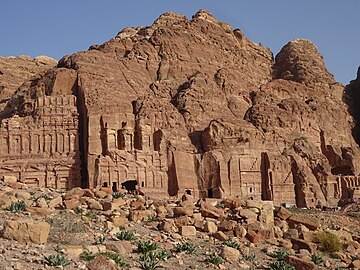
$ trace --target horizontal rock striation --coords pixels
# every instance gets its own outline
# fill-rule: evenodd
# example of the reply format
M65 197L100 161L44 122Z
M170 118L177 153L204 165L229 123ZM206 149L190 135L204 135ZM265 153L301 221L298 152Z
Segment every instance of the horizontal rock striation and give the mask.
M201 10L190 19L174 13L164 13L149 27L126 28L104 44L91 46L88 51L79 52L62 58L55 69L50 69L36 80L25 82L10 99L2 114L3 118L0 129L2 145L0 175L15 176L22 182L61 188L67 188L80 185L92 187L107 187L118 190L123 182L134 179L144 193L153 196L175 196L188 193L198 197L222 197L238 195L246 199L272 200L277 205L285 203L301 206L335 205L342 199L352 198L355 190L359 188L359 150L352 133L355 123L342 96L344 88L327 70L314 44L307 40L297 39L288 43L274 59L270 50L246 38L239 29L233 29L227 24L219 22L207 11ZM39 158L29 160L35 154Z

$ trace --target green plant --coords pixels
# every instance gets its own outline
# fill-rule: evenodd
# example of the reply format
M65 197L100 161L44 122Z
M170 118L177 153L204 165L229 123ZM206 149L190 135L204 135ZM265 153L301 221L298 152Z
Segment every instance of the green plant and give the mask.
M75 214L82 214L84 211L84 209L78 206L74 209Z
M229 238L223 242L223 244L232 248L236 249L240 251L241 249L240 244L237 242L232 239L234 238L229 237L231 238Z
M18 202L11 203L11 205L10 206L5 209L12 212L14 212L19 213L25 210L26 209L26 205L24 201L16 201Z
M269 270L295 270L295 267L289 264L284 261L277 261L270 263L269 268Z
M197 250L195 246L188 242L184 242L186 243L177 243L174 247L174 251L178 253L179 252L186 252L188 254L192 254L196 253L196 249Z
M335 253L330 253L329 256L334 259L341 259L341 256L337 253L333 252Z
M134 234L133 232L129 231L122 231L120 232L119 232L114 235L118 240L122 240L133 241L137 239L137 238Z
M85 215L87 217L91 219L93 219L95 217L95 213L91 210L88 210Z
M70 261L68 259L61 255L57 254L58 255L50 255L46 257L45 258L45 263L50 266L66 266L70 264Z
M118 254L111 252L106 252L108 251L99 253L99 255L101 255L114 261L115 263L118 267L122 267L125 266L125 263Z
M323 248L325 252L335 252L340 250L342 245L338 236L336 236L336 235L326 231L322 231L317 234L317 237Z
M209 255L208 254L207 261L208 262L217 266L224 263L224 259L223 261L222 257L219 256L214 253L213 253Z
M253 262L255 260L256 256L253 252L252 254L243 254L243 258L247 261Z
M349 257L351 261L359 260L359 256L355 255L350 255Z
M147 221L150 222L156 221L156 216L154 215L149 215Z
M156 256L159 260L164 261L168 259L172 256L170 252L166 250L162 249L156 252Z
M114 199L120 198L124 198L126 194L119 192L114 192L113 191L112 196Z
M315 254L311 254L310 257L312 261L313 262L317 265L319 265L323 264L324 260L323 259L320 255L313 253Z
M158 246L157 245L157 244L149 240L147 241L139 241L138 243L137 250L136 248L135 252L143 254L145 254L152 251L156 250Z
M283 249L282 249L275 251L269 255L274 258L275 258L279 261L282 261L283 260L289 255L287 251Z
M154 251L151 251L140 255L140 265L142 269L147 270L152 270L163 267L157 264L159 264L159 259Z
M96 256L90 252L86 251L85 251L80 254L80 258L86 261L90 261L94 259Z
M96 238L95 239L95 244L102 245L103 245L106 239L106 237L104 236L100 236Z

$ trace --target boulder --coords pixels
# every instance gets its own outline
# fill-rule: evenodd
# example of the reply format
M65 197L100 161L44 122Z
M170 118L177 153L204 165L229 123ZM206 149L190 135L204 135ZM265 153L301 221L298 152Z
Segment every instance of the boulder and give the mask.
M20 242L24 242L28 243L32 242L38 244L43 244L47 242L48 237L50 229L50 225L46 222L30 220L31 219L24 219L22 220L7 220L4 222L3 237L9 239L13 239Z
M224 245L221 249L220 256L224 259L232 263L234 263L238 261L240 256L240 251L234 248Z

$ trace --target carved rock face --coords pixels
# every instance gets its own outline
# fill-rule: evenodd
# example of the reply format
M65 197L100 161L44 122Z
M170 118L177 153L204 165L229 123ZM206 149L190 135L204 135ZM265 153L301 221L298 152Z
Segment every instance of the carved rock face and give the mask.
M65 188L80 185L80 163L82 185L105 187L117 191L126 180L137 180L137 188L152 196L173 196L185 193L198 197L217 197L238 195L245 199L273 200L275 204L287 203L308 206L335 204L342 198L351 198L351 190L360 184L356 176L359 171L358 157L359 151L351 133L353 121L342 98L343 86L335 81L325 67L321 56L311 41L295 40L284 47L274 61L270 50L249 40L237 29L233 31L229 25L218 22L208 11L199 11L191 20L173 13L165 13L149 27L126 28L114 38L103 44L90 47L88 51L76 53L60 60L57 68L49 71L35 81L25 83L10 100L2 115L8 117L2 121L0 133L2 142L7 141L0 155L5 162L0 171L1 175L14 175L24 182L42 185L53 185ZM24 160L24 156L16 156L17 151L31 158L31 162Z

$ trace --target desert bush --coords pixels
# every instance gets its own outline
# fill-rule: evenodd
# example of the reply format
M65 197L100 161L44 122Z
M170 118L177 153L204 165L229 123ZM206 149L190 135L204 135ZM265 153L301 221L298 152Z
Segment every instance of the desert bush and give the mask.
M102 252L98 254L101 255L114 261L115 263L118 267L122 267L125 266L125 263L118 254L111 252L105 251L107 252Z
M311 254L310 257L312 261L313 262L317 265L321 265L324 261L322 257L320 255L313 253L315 254Z
M95 244L99 245L103 245L106 239L106 237L104 236L98 236L100 237L96 237L95 240Z
M19 201L12 203L8 208L7 206L6 210L13 212L19 213L24 211L26 209L26 205L24 201Z
M112 193L113 198L115 199L120 198L124 198L126 194L119 192L116 192Z
M281 250L274 251L274 252L270 254L270 256L280 261L284 260L288 255L289 255L287 251L283 249L279 249Z
M326 231L322 231L317 234L317 237L324 251L332 253L333 252L339 251L341 248L341 242L338 236L336 236L336 235Z
M90 261L94 259L94 258L97 256L91 253L92 252L85 251L80 254L80 258L86 261Z
M141 269L148 270L154 270L161 267L159 264L159 259L157 255L154 251L151 251L140 255L140 263Z
M133 232L129 231L122 231L120 232L119 232L114 235L118 240L122 240L133 241L137 239L137 238L134 234Z
M207 261L208 262L217 266L224 263L224 262L223 258L214 253L213 253L209 255L208 254Z
M145 254L152 251L156 250L158 246L157 245L156 243L149 241L139 241L138 243L137 250L136 248L135 252L143 254Z
M45 263L50 266L66 266L70 264L70 261L68 259L61 255L57 254L58 255L50 255L45 257Z
M197 250L195 246L188 242L184 242L186 243L177 243L174 247L174 251L178 253L181 252L186 252L188 254L192 254L196 253L196 249Z
M240 244L232 239L233 238L229 238L223 242L223 244L232 248L236 249L240 251L241 247L240 249Z
M269 270L295 270L295 267L289 264L284 261L280 260L282 261L277 261L270 263L269 268Z

